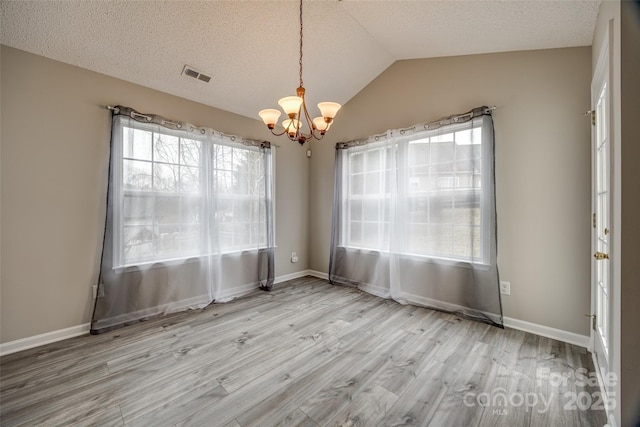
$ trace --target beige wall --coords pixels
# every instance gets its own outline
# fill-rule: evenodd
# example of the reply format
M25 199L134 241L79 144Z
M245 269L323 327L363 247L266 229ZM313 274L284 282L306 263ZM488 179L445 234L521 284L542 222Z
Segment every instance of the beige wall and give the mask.
M120 104L130 106L142 112L154 113L250 138L273 140L280 145L276 152L276 276L306 270L308 261L308 160L303 147L276 141L260 122L119 80L7 47L2 45L1 58L1 216L2 242L0 342L5 342L78 325L89 322L93 306L91 289L96 280L99 265L104 218L105 190L109 150L110 114L103 106ZM291 265L289 258L292 251L297 251L300 261Z
M511 281L511 295L502 298L505 316L584 335L589 335L589 323L583 315L590 311L590 123L583 115L590 107L591 48L584 47L403 61L396 62L343 107L326 140L312 143L310 186L310 242L310 268L326 272L328 267L333 186L334 143L459 113L481 105L497 105L495 114L498 233L498 262L502 280Z

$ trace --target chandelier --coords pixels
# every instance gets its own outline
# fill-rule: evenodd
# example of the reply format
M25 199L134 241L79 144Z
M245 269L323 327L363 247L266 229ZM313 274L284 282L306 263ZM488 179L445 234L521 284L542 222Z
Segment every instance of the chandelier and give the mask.
M270 130L273 135L280 136L286 134L290 140L299 142L302 146L308 140L312 138L319 140L323 137L332 124L334 118L341 106L340 104L333 102L319 102L318 107L322 116L312 119L308 111L305 101L305 89L303 86L303 65L302 61L303 57L303 32L302 9L302 0L300 0L300 25L299 76L300 84L296 91L296 96L288 96L280 99L278 103L288 117L282 124L284 131L279 133L274 130L281 113L278 109L265 109L260 111L259 115ZM306 122L307 133L302 132L303 121Z

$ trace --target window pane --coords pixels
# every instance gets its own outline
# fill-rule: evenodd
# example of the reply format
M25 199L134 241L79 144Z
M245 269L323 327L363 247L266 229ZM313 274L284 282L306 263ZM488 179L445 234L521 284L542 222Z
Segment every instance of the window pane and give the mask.
M176 255L179 251L180 233L180 226L176 224L170 224L166 225L158 225L159 237L157 248L158 255L164 258Z
M177 184L179 180L179 165L160 164L156 163L154 166L154 178L153 187L155 191L169 192L173 192L177 191Z
M154 207L155 201L153 195L144 195L140 196L129 194L125 194L123 201L123 205L122 216L124 225L152 225L154 216Z
M427 224L408 224L408 248L410 253L423 254L427 254L430 252L428 231L429 227Z
M244 223L240 222L234 224L234 245L236 248L247 247L251 242L250 238L251 226L249 223Z
M429 237L426 248L428 254L444 256L452 256L452 250L453 230L451 225L429 225Z
M200 166L200 151L201 143L198 141L186 139L181 139L180 150L181 156L180 163L184 165L195 166Z
M181 220L180 204L181 200L179 197L171 196L164 196L160 195L155 198L156 201L155 206L155 219L158 224L179 224Z
M433 223L449 224L453 223L454 219L454 211L452 207L451 199L447 200L447 198L439 197L433 197L429 199L429 214L430 222Z
M199 197L183 197L181 203L181 215L180 222L183 224L199 224L200 222L201 211L202 211L201 201Z
M351 221L349 229L349 244L355 246L360 246L362 243L362 223L357 221Z
M409 163L410 167L418 166L423 165L428 165L430 158L430 145L427 143L410 142L409 147Z
M371 248L380 248L380 243L379 239L381 238L379 231L378 223L367 223L369 222L363 224L363 243L364 247Z
M222 222L232 222L234 218L233 209L233 201L230 199L218 199L216 202L216 208L215 217L217 221Z
M455 224L462 225L480 225L480 203L479 196L475 195L471 195L467 196L460 196L456 199L455 220Z
M215 175L214 190L217 193L225 194L229 194L233 192L233 172L227 171L218 170Z
M241 171L245 172L249 170L250 162L249 164L250 155L251 153L245 150L235 148L233 151L233 171Z
M247 195L250 194L249 189L249 185L250 175L246 173L237 172L237 171L232 173L232 182L234 195L235 194Z
M379 221L379 201L376 199L370 200L372 199L363 200L363 217L365 221Z
M412 198L408 200L408 208L409 222L416 223L414 222L425 223L429 222L429 209L428 198Z
M179 143L179 138L173 136L161 134L155 134L154 147L154 162L161 162L179 164L179 154L180 150Z
M464 226L458 226L453 228L453 255L464 258L480 257L481 252L480 231L480 227Z
M362 175L354 175L350 177L350 193L353 195L362 195L364 192L364 176Z
M381 162L380 149L374 149L365 153L366 162L365 160L366 171L370 171L368 172L379 170L381 169Z
M456 132L455 137L456 144L461 145L481 145L481 128L477 127L474 128Z
M362 200L352 200L350 203L350 216L351 220L362 220Z
M153 255L153 248L154 234L151 227L143 226L124 226L123 231L123 252L122 256L126 263L134 260L147 258Z
M123 186L125 190L133 190L144 191L151 190L152 186L152 163L148 162L128 160L124 159L123 162Z
M351 169L350 167L351 173L358 173L363 172L364 168L364 154L362 153L354 153L350 155Z
M233 167L232 164L232 148L227 146L219 145L214 145L214 166L216 169L225 170L231 171Z
M123 157L141 160L151 160L152 158L151 154L152 144L152 132L129 128L123 128Z
M252 200L236 200L234 203L234 221L244 223L249 223L252 219L252 209L251 211L252 204Z
M198 193L200 189L200 168L183 166L180 169L180 192L187 193Z
M179 245L182 253L186 255L187 254L194 254L200 252L200 227L197 225L185 226L183 225L181 229L180 240Z
M230 222L228 223L220 223L218 227L219 228L220 248L221 251L225 251L230 250L233 246L233 230L234 224Z
M365 194L381 194L380 182L381 174L379 171L374 173L365 173Z
M432 143L432 147L434 147L439 143L452 143L454 140L454 134L452 133L448 133L444 134L438 135L430 137L430 142Z

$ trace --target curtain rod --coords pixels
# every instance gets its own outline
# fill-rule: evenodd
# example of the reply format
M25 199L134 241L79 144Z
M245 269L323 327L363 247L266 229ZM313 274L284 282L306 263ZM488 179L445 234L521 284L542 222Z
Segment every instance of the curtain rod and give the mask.
M464 123L482 115L491 115L491 112L498 108L495 106L482 106L477 107L466 113L448 116L432 122L417 124L410 127L388 130L386 132L360 139L336 143L336 149L343 149L351 147L365 145L372 142L376 142L395 134L405 135L408 131L432 131L440 128L446 125L458 123Z
M403 134L408 131L414 130L418 127L423 127L425 130L436 129L442 126L458 122L462 119L471 119L475 117L480 113L486 115L497 109L496 105L488 107L484 106L475 108L468 112L463 114L454 115L442 118L435 121L430 122L411 126L412 127L402 128L398 129L398 133Z
M127 115L134 119L139 118L143 119L150 123L154 121L154 116L142 114L128 107L123 107L128 111ZM165 119L158 116L155 116L156 121L161 125L175 128L181 130L184 123L171 121ZM224 137L230 138L234 142L238 137L242 141L251 142L260 142L256 140L247 139L233 135L227 135L222 132L210 130ZM121 106L116 106L106 105L105 108L119 115L121 111ZM190 124L190 131L199 130L203 135L207 132L207 128L199 127ZM280 149L278 144L271 143L268 141L263 142Z

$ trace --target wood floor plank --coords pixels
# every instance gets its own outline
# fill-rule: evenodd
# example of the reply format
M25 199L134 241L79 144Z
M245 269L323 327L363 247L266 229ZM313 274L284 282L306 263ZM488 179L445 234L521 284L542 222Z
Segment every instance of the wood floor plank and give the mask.
M2 408L3 415L2 423L8 422L17 425L24 423L31 425L51 425L62 422L70 418L80 420L84 417L89 417L106 408L119 404L123 399L134 398L139 390L143 389L147 383L154 382L159 378L165 377L175 363L175 359L170 355L164 355L145 364L110 376L108 381L99 380L79 388L74 388L45 400L33 401L29 399L19 402L15 402L9 408L3 401Z
M484 411L479 425L483 427L499 427L526 426L531 425L531 412L543 409L543 403L535 401L529 398L535 388L533 379L519 372L498 364L495 380L491 386L483 390L488 396L482 400L487 405ZM473 398L466 400L480 406L480 391ZM526 405L531 401L531 406Z
M449 366L435 359L431 359L425 367L423 371L410 384L405 391L387 413L377 426L428 426L432 419L448 389L445 378L451 369Z
M275 425L278 427L316 427L319 425L314 422L311 418L299 409L297 409Z
M322 366L300 379L291 383L279 393L262 401L236 418L240 424L246 427L253 426L257 427L274 425L281 418L280 411L287 413L300 406L305 397L315 393L328 383L337 379L340 383L338 387L345 393L355 393L366 383L370 376L384 365L386 358L384 352L394 346L402 338L403 332L393 334L377 346L373 347L366 341L362 342L357 349L347 352L343 352L340 363L335 363L330 366ZM377 354L365 365L356 365L357 361L362 359L364 352ZM304 410L316 423L323 424L318 419Z
M337 427L342 426L363 427L374 426L382 419L397 400L398 396L382 387L374 384L363 390L338 413L334 418L329 421L328 426Z
M424 308L402 305L364 293L356 288L334 286L321 279L306 277L275 286L271 292L256 291L226 304L214 303L203 309L157 318L95 336L78 337L0 358L0 426L162 426L166 425L247 427L343 425L384 426L448 426L469 425L492 426L602 426L606 421L605 410L594 408L566 409L567 396L583 393L583 398L598 396L598 385L579 381L575 372L593 372L592 356L582 348L511 329L502 329ZM518 396L534 395L550 403L542 412L518 404ZM560 385L544 377L544 373L558 375L569 372L573 375ZM505 405L495 404L496 392L512 399ZM483 393L484 399L474 401L465 398L476 398Z
M327 381L323 387L318 387L316 394L308 393L312 396L306 399L300 399L300 408L318 424L324 425L349 403L362 389L368 387L373 381L380 371L384 369L389 360L389 349L385 353L384 348L375 348L365 347L359 349L359 353L370 354L366 363L362 363L357 366L348 366ZM413 335L409 333L397 331L383 345L387 346L392 344L396 347Z
M320 349L313 349L298 355L282 366L261 376L253 383L238 390L220 401L208 406L179 422L176 426L195 426L206 425L216 417L221 417L220 422L213 425L222 425L231 420L237 418L253 407L272 396L282 392L292 382L310 378L314 374L319 376L319 371L329 375L333 370L341 368L343 364L352 362L344 354L368 339L367 335L346 345L341 342L336 342L327 347Z
M86 427L92 427L96 426L105 427L115 427L124 426L124 422L120 410L119 406L113 406L104 411L91 416L83 416L78 419L64 419L57 425L61 427L65 426ZM52 427L55 425L50 423L48 427Z
M136 402L126 402L137 406L134 410L130 405L127 409L127 412L123 411L123 418L128 426L139 426L144 427L149 426L172 425L178 422L202 408L227 396L227 391L215 381L211 381L200 386L194 386L185 393L167 398L160 406L155 407L143 406Z
M480 405L465 404L471 400L469 396L475 396L491 387L498 365L490 358L490 347L478 340L473 347L467 354L455 380L450 385L447 392L440 403L432 421L433 425L447 425L474 426L478 425L483 415L484 407Z

